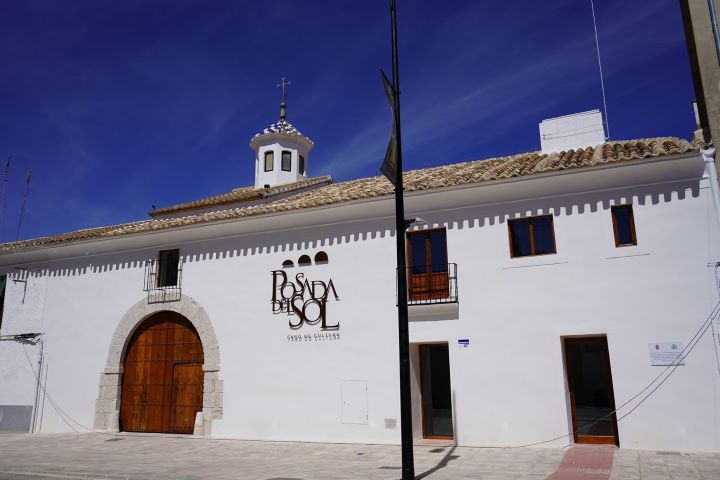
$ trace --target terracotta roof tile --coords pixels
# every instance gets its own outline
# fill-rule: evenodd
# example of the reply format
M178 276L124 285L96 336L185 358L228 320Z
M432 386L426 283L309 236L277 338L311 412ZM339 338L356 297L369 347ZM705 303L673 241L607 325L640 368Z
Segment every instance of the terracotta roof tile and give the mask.
M697 151L702 146L697 142L690 142L674 137L609 142L595 147L548 154L534 152L499 158L467 162L404 172L404 184L408 192L484 182L619 162L631 161ZM267 203L221 209L216 211L161 219L154 219L118 225L87 229L59 235L0 244L0 251L5 253L84 240L107 238L131 234L171 229L186 226L310 208L369 198L392 195L393 187L385 178L378 176L331 184L329 177L319 177L309 180L316 188ZM237 189L229 193L176 206L169 209L190 205L211 206L232 203L249 194L247 189Z
M261 200L282 194L310 187L332 182L331 176L322 176L294 182L278 185L267 189L251 187L238 188L226 193L176 205L153 210L148 213L152 217L157 217L173 213L184 212L199 209L203 209L231 204Z

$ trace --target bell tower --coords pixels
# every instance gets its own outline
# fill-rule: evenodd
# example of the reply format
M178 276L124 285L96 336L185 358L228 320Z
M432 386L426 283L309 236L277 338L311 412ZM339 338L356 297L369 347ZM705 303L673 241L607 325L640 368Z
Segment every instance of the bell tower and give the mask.
M308 179L308 155L313 146L313 142L302 134L291 124L287 121L286 88L291 85L284 76L277 87L282 89L279 121L254 136L249 144L255 153L255 188L262 188L267 185L272 186Z

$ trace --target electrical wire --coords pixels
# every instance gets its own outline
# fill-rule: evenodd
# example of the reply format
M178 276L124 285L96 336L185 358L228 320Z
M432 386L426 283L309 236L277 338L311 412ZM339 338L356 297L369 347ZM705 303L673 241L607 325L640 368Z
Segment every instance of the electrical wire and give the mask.
M31 360L24 343L21 344L30 368L38 383L51 404L61 418L75 433L79 433L69 421L65 419L65 416L72 418L64 412L54 401L45 387L40 380L40 379L34 368Z
M716 364L718 369L718 373L720 376L720 358L718 350L718 345L720 342L720 332L716 332L714 323L713 322L712 327L713 344L715 356ZM718 293L720 296L720 278L718 275L718 271L720 267L720 263L715 262L714 266L714 270L713 272ZM720 323L718 325L720 328Z
M46 387L46 384L40 380L34 368L24 343L22 345L23 349L30 368L34 376L39 383L41 389L51 405L62 421L76 433L81 433L74 427L76 426L90 433L94 433L114 437L126 437L130 436L146 438L146 435L140 434L134 434L125 432L121 433L115 433L98 430L88 427L76 420L61 408L52 397ZM198 437L183 435L178 435L164 434L163 438L196 439L202 439L208 437Z
M679 360L675 364L672 369L670 373L654 388L641 400L630 410L622 416L618 418L618 422L619 421L631 414L633 412L641 405L658 389L669 379L672 374L682 362L689 354L693 350L709 327L709 325L704 328L703 332L698 339L690 348L686 354ZM712 325L712 322L709 323Z
M584 126L571 129L563 130L563 135L557 134L548 133L542 135L542 138L546 140L572 137L578 135L578 133L590 133L602 130L600 129L594 128L591 126Z
M716 319L720 318L720 300L714 307L712 311L679 354L677 358L639 392L609 413L599 418L592 423L568 433L538 442L512 446L484 447L489 448L512 449L532 447L549 443L572 436L597 424L618 413L623 408L639 397L648 390L662 377L669 371L668 375L664 378L628 412L617 418L617 423L631 414L649 398L665 383L697 345ZM135 435L128 433L113 433L93 429L82 424L73 418L58 406L48 391L45 384L41 381L36 373L24 344L22 344L24 352L30 368L50 403L60 417L75 433L79 433L73 424L89 432L115 437L133 436L146 437L141 434ZM165 438L196 439L205 438L183 435L164 435ZM570 443L561 448L570 447Z
M714 349L716 364L718 371L719 376L720 374L720 358L718 355L718 339L716 335L715 327L713 322L711 322L712 334L712 341Z
M537 442L515 446L495 447L508 449L532 447L549 443L569 437L588 429L593 426L607 419L632 402L648 390L662 377L670 370L667 376L629 411L617 419L617 423L633 412L651 396L660 386L666 382L694 348L707 331L712 324L720 315L720 302L715 304L711 313L701 325L684 348L681 351L676 359L669 365L648 384L642 390L609 413L599 418L590 424L566 434L560 435L553 438ZM688 353L684 353L686 349Z
M597 55L599 70L600 79L604 113L605 114L604 123L607 129L606 136L606 140L610 140L610 135L609 118L607 110L606 98L600 50L597 25L594 5L594 1L590 0L593 22Z

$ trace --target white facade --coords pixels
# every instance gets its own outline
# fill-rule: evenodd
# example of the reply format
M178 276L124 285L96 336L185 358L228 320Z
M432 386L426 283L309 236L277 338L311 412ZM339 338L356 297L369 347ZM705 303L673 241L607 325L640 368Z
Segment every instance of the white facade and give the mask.
M547 153L563 151L600 145L605 142L605 131L602 114L599 110L592 110L543 120L539 125L542 152Z
M281 106L281 116L280 120L253 137L249 145L255 152L255 188L267 188L282 184L304 180L308 178L308 155L313 146L313 142L302 134L291 124L287 120L285 116L285 105L284 102Z
M255 188L262 188L267 185L271 187L281 184L299 181L308 178L307 171L308 152L312 145L308 148L305 142L294 141L287 138L280 138L279 141L265 140L264 144L258 144L256 154L256 177ZM290 166L283 167L283 154L290 156ZM272 167L267 169L265 161L267 155L271 155L272 161Z
M0 405L37 406L35 431L57 432L86 427L112 431L117 427L119 363L131 331L150 313L176 309L195 324L206 351L204 418L196 433L247 439L382 443L399 443L399 415L394 213L393 198L386 197L144 234L69 243L0 255L1 272L9 275L1 335L41 332L41 344L0 341ZM718 225L701 154L689 153L600 167L406 194L406 213L427 220L425 228L446 227L448 261L457 264L458 303L410 307L415 437L421 437L418 346L427 343L448 342L455 442L463 446L509 446L533 443L571 433L572 424L563 348L564 337L606 335L616 407L637 394L665 368L650 365L649 342L688 342L719 301L715 264L718 260ZM709 331L674 374L634 412L618 422L619 445L625 448L708 451L720 450L720 377ZM339 338L316 340L320 325L289 329L295 317L271 312L272 274L288 259L296 266L282 270L291 278L301 272L308 280L332 281L339 299L328 297L327 320L339 324ZM557 254L511 259L507 220L539 213L553 216ZM165 248L179 248L183 258L182 301L149 303L144 287L145 264ZM638 246L615 247L610 206L633 205ZM327 253L329 262L298 267L300 255L314 256L321 250ZM49 396L41 390L29 364L36 368L44 348L42 379ZM572 442L571 436L545 444L559 446ZM617 412L622 417L638 400ZM458 346L459 339L469 339L468 348Z

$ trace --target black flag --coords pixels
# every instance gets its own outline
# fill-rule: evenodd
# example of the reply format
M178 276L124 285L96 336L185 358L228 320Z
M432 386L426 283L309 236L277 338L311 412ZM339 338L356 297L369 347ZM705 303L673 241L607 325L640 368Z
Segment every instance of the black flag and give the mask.
M387 99L391 109L393 121L391 133L388 146L384 160L380 169L383 174L393 185L397 185L397 157L396 134L396 127L395 120L396 116L395 109L395 98L393 85L388 79L384 72L380 70Z

